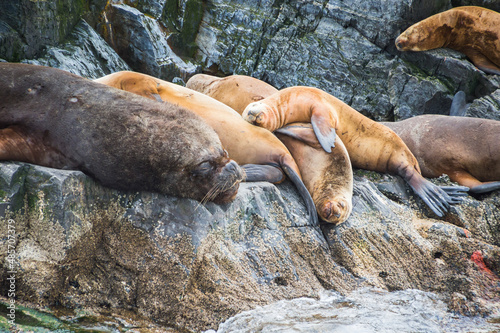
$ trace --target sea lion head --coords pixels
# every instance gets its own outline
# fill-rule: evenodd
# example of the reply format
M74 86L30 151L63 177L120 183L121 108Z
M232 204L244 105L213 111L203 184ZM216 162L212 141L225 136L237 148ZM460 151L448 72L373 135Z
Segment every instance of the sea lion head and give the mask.
M440 13L423 20L411 26L398 36L395 41L395 45L399 51L424 51L444 47L448 44L454 28L456 24L456 15L444 15Z
M333 198L329 198L321 202L323 203L317 203L316 205L318 213L322 220L334 224L339 224L345 221L349 216L352 210L352 204L350 200L341 195L340 195Z
M204 203L210 201L217 203L226 203L234 199L237 193L240 183L243 179L244 173L238 164L229 158L214 130L205 123L197 116L185 109L175 106L169 108L177 108L175 118L162 117L156 121L163 122L157 131L151 131L151 143L157 153L149 155L150 163L153 169L152 174L159 174L161 178L156 181L157 191L164 193L169 193L181 197L189 197L200 201ZM148 125L154 127L153 120L150 120ZM168 122L167 127L164 122Z
M272 131L280 127L278 124L272 108L265 103L261 101L257 101L249 104L242 113L242 117L248 122L254 125L262 127Z

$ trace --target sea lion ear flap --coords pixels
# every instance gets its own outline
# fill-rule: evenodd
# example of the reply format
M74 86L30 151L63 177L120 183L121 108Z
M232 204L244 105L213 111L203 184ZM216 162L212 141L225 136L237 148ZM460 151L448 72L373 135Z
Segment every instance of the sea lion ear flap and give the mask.
M311 124L309 123L294 123L287 126L278 129L273 132L276 133L288 136L304 143L316 149L323 149L318 140Z

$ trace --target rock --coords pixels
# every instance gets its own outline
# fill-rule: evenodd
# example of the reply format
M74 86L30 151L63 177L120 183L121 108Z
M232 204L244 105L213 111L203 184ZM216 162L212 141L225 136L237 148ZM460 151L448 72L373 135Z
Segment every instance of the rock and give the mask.
M136 9L126 5L111 5L106 13L106 17L108 21L109 27L104 36L107 41L126 62L136 71L146 73L167 80L171 80L177 76L186 80L187 77L194 74L199 69L193 64L183 60L173 52L168 43L169 35L161 26L159 22L145 15Z
M27 0L13 1L9 0L5 0L0 3L0 19L18 32L21 39L25 44L24 53L18 58L30 58L38 56L45 46L54 45L63 41L80 19L84 12L86 4L85 0L34 1ZM16 59L7 57L7 59L11 61Z
M444 219L460 221L461 227L422 215L416 209L419 204L398 177L388 177L375 173L356 175L352 216L338 228L328 224L314 226L307 220L304 206L289 181L277 186L266 183L243 183L234 202L221 206L209 203L204 206L195 201L149 193L125 193L105 188L78 171L63 171L20 163L1 163L0 172L3 216L14 221L17 235L15 247L16 281L17 294L20 299L44 306L61 305L70 309L89 308L98 313L107 308L129 310L163 325L197 331L211 328L239 312L282 299L317 296L325 289L346 293L361 286L374 286L390 290L413 288L440 293L448 299L452 310L468 314L488 314L498 310L498 304L487 300L498 291L499 244L498 233L498 193L480 201L470 198ZM0 241L2 265L8 269L10 262L6 256L7 239ZM6 290L6 269L0 275L2 292ZM397 198L399 202L388 199L377 187ZM2 223L0 233L7 234L7 223ZM464 295L464 300L456 302L455 292Z
M126 70L131 70L127 64L104 40L100 35L96 33L86 21L81 20L70 35L66 43L59 46L48 47L44 55L39 58L30 60L26 59L21 62L58 68L65 70L77 75L92 79L95 79L117 71Z

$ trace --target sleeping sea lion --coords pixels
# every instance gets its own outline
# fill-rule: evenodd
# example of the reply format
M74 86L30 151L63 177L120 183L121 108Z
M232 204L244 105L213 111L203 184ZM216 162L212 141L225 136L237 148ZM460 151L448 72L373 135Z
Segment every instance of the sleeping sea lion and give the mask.
M344 222L348 217L352 209L353 176L350 160L344 145L339 138L335 139L341 143L335 147L330 154L323 151L309 123L298 123L276 130L274 133L288 148L299 167L305 185L313 199L319 216L325 221L337 224ZM248 104L264 99L279 90L261 80L243 75L233 75L223 78L198 73L188 80L186 86L203 93L218 100L231 107L241 114Z
M260 101L249 104L243 113L243 118L251 123L265 128L272 131L294 122L311 122L316 135L318 136L318 131L325 133L330 130L336 132L346 147L353 166L359 168L398 175L402 177L433 211L437 216L443 216L450 204L460 202L467 188L463 187L438 187L422 177L417 160L401 139L389 128L366 117L338 99L319 89L311 87L290 87L282 90Z
M207 122L218 134L223 146L228 152L230 157L243 167L246 174L246 181L267 181L275 183L281 182L284 178L283 171L295 185L306 204L309 213L315 224L317 224L317 215L313 200L301 179L301 175L298 167L286 146L267 130L254 126L245 121L237 112L224 104L214 99L196 91L140 73L126 71L122 71L105 76L94 81L121 89L128 90L130 86L138 94L155 100L154 94L160 96L162 100L179 105L197 114Z
M247 105L260 100L278 91L277 89L263 81L249 76L241 75L233 75L225 77L218 77L205 74L196 74L187 81L186 87L195 90L213 98L227 105L237 111L240 115Z
M24 64L0 63L0 160L16 160L55 168L81 170L106 186L122 190L146 190L204 201L227 202L235 198L243 173L239 166L228 158L216 133L195 114L171 103L160 104L132 94L108 87L55 68Z
M463 6L454 8L431 16L411 26L401 34L395 41L396 48L401 51L422 51L440 48L449 48L464 53L474 64L478 68L489 74L500 75L500 13L485 8L474 6Z
M324 151L315 137L314 132L310 123L295 123L278 129L273 133L286 145L295 160L301 171L304 183L311 194L316 206L317 211L320 217L325 221L335 224L339 224L347 220L352 210L353 178L353 174L350 160L346 149L339 137L336 141L337 144L330 154Z
M482 193L500 189L500 121L478 118L437 115L422 115L396 122L382 122L398 134L418 160L422 173L426 177L438 177L446 173L451 180L463 186L469 187L472 193Z

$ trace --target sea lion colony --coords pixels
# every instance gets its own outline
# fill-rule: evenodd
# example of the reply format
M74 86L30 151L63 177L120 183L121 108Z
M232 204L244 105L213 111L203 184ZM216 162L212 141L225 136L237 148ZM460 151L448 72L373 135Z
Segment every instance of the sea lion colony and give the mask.
M179 98L190 99L189 88L176 88L166 85L173 93L161 94L162 82L147 80L145 87L124 81L119 85L98 81L156 100L151 101L67 74L57 70L36 68L32 65L1 64L0 73L2 84L0 96L0 159L24 161L59 168L80 169L108 186L121 189L149 190L206 201L229 202L236 194L239 182L266 180L277 183L283 180L284 174L290 176L300 191L307 187L308 194L301 193L311 213L310 202L314 201L317 211L323 220L337 224L346 220L352 208L352 172L349 161L356 167L400 175L438 216L443 216L449 206L462 200L468 188L461 186L439 188L422 177L420 164L425 165L422 169L424 176L435 177L441 172L448 172L451 179L470 187L476 192L497 190L500 178L498 154L477 157L492 165L487 176L475 166L473 157L467 161L474 166L454 165L441 161L438 168L431 173L421 147L414 148L415 135L404 135L405 123L384 125L370 120L334 97L319 89L310 87L292 87L279 91L259 80L243 76L228 77L226 86L215 87L222 79L201 75L186 85L236 109L249 122L275 132L287 148L273 141L272 146L280 147L276 157L255 158L249 161L238 155L238 148L225 152L224 137L235 131L220 128L221 119L208 115L200 115L218 134L219 138L192 112L197 103L213 103L197 97L187 103L179 103ZM484 54L498 54L497 40L476 48L455 46L467 40L456 37L465 28L480 34L488 23L474 18L466 24L461 15L478 13L478 7L464 7L455 9L439 18L416 24L399 36L395 43L399 50L423 50L435 47L453 47L465 53L481 69L498 75L496 59L484 59ZM450 17L458 17L462 25L454 35L455 43L439 43L431 47L418 45L423 38L412 39L412 35L421 35L421 25L450 25ZM112 143L122 139L124 134L133 150L124 153ZM489 132L498 153L498 124L488 124ZM318 160L324 171L317 173L303 160ZM453 126L465 125L465 119L454 119L446 133L453 133ZM325 190L330 180L339 176L342 180L339 186ZM50 89L50 85L60 85L59 76L65 79L67 89ZM166 136L170 131L181 135L185 141ZM496 20L498 13L488 11L483 16ZM328 193L329 198L318 200L318 193ZM431 131L442 131L438 120ZM40 105L50 105L54 110L40 110ZM239 161L246 173L233 160L231 154ZM79 89L78 85L89 87L90 91ZM334 176L324 177L330 168ZM206 118L217 118L212 125ZM169 160L167 155L175 155L175 161ZM288 147L295 159L289 159ZM163 149L171 154L157 154ZM341 192L342 198L331 198ZM105 92L97 97L97 89ZM234 112L231 117L239 124ZM388 127L394 128L401 138ZM227 147L233 142L226 139ZM457 149L467 149L459 145Z

